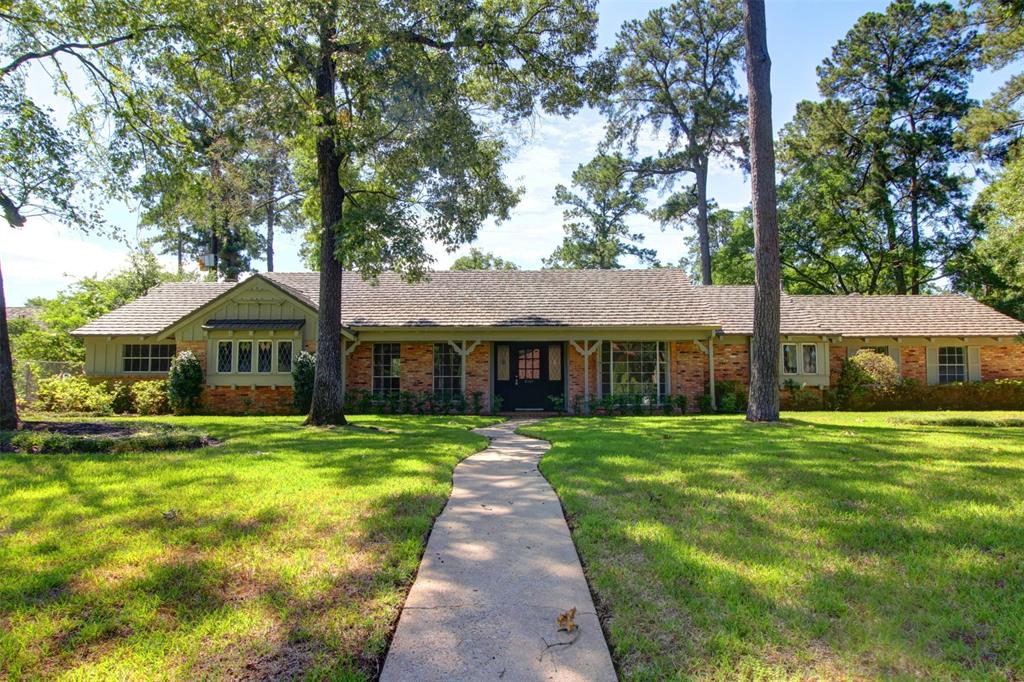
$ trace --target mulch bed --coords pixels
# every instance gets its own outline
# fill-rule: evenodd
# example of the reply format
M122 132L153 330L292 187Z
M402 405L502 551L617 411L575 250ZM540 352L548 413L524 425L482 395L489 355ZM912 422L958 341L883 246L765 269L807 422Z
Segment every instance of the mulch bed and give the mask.
M72 436L90 436L127 437L139 432L139 429L125 424L93 422L49 421L24 421L19 424L19 429L33 431L56 433Z

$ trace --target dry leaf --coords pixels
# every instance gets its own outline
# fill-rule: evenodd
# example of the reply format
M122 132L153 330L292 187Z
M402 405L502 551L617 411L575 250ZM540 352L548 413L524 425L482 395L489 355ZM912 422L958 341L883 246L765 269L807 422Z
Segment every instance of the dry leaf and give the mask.
M576 613L576 607L574 607L569 610L559 615L556 622L558 626L558 630L570 633L574 632L577 626L574 621Z

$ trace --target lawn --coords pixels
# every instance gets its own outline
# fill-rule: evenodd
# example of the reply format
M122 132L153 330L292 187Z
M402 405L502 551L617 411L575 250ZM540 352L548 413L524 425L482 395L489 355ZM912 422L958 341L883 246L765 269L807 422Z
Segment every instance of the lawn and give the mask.
M683 678L854 678L1024 679L1024 430L1020 413L958 415L965 420L994 417L1000 428L923 423L936 415L791 413L777 426L751 425L738 416L676 418L552 419L521 430L554 442L541 467L563 502L622 677L635 680Z
M361 679L375 676L398 612L417 569L427 533L450 493L452 469L460 459L485 446L485 439L466 430L494 419L463 417L358 417L357 427L333 430L303 428L298 418L195 418L167 420L201 429L224 441L222 446L191 451L114 454L31 455L0 452L0 678L211 679L303 677L315 679Z

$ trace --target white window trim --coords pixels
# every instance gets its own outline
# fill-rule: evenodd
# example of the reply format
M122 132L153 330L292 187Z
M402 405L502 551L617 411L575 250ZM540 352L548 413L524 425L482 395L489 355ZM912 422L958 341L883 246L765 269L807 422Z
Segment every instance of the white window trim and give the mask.
M254 339L253 352L253 356L252 361L253 369L251 373L261 375L270 375L275 373L275 367L276 363L274 358L275 346L273 339ZM262 343L270 343L270 369L267 371L259 371L259 345Z
M121 345L121 355L120 362L121 374L130 375L167 375L167 370L155 370L151 369L145 370L128 370L124 369L125 362L133 360L148 360L151 368L154 358L151 352L147 357L139 356L131 356L125 354L125 347L135 345L148 345L150 348L155 345L166 346L175 346L175 343L168 343L160 342L158 343L126 343ZM173 361L177 354L176 350L169 357ZM166 358L160 357L161 360Z
M780 350L781 356L780 354L781 373L785 376L799 376L801 373L800 343L783 343ZM793 346L796 361L795 366L795 371L791 372L786 372L785 353L786 346Z
M638 343L655 343L655 362L656 366L655 381L655 399L659 402L670 397L670 384L663 381L663 375L671 365L669 357L671 350L668 342L662 341L638 341ZM602 340L598 355L598 381L599 395L603 395L603 380L605 364L613 362L609 354L614 357L614 351L611 350L611 345L618 343L630 343L621 341L608 340L609 346L609 353L605 353L603 349L604 342ZM610 382L608 395L615 395L615 382ZM662 362L662 348L664 348L666 362ZM662 390L664 382L664 395Z
M969 351L966 346L953 345L949 346L938 346L936 349L936 378L939 385L966 382L970 381L969 355ZM960 349L962 357L962 361L959 366L962 370L962 379L956 381L942 382L942 371L943 367L951 367L956 366L949 363L942 363L942 351L945 349Z
M244 339L236 341L235 351L233 361L234 373L247 375L252 374L256 374L254 367L256 363L256 341L253 339ZM240 353L240 344L247 343L251 344L250 353L250 368L247 372L239 369Z
M802 374L813 375L819 375L818 368L820 366L819 355L819 348L817 343L801 343L799 350L798 364ZM809 346L814 348L815 367L815 371L811 372L804 366L804 358L805 360L804 348Z
M290 354L291 358L291 365L294 366L295 356L295 344L293 339L277 339L273 344L273 355L272 359L273 367L273 373L280 374L290 374L292 370L281 370L279 366L280 354L279 348L282 343L286 343L291 344L291 350Z
M215 354L214 361L214 369L216 374L233 374L236 365L237 355L236 341L230 340L226 340L220 339L216 341L214 349ZM231 346L231 367L226 371L222 371L220 368L220 346L225 343Z

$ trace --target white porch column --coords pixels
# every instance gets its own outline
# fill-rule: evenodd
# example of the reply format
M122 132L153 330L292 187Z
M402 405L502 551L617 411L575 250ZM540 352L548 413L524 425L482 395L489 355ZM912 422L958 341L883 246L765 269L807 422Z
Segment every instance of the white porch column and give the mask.
M600 341L582 341L582 348L576 340L570 340L570 343L577 352L583 357L584 367L584 410L588 415L590 412L590 406L589 402L590 398L590 379L589 374L590 356L594 354L600 347Z

